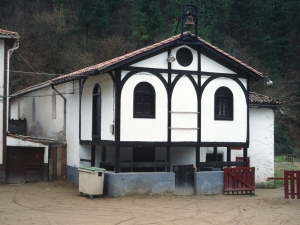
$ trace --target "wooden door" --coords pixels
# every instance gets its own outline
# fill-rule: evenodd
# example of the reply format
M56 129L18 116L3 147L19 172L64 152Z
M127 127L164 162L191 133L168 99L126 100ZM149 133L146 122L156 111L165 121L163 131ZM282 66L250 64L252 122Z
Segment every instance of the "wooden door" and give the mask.
M7 147L7 170L6 183L22 183L36 181L43 181L44 157L44 148L24 147Z
M66 147L58 146L51 146L50 150L49 169L49 180L51 181L54 179L65 179L66 177L66 168L67 158Z
M190 165L179 165L173 166L173 171L175 174L175 195L194 195L194 168L192 164Z

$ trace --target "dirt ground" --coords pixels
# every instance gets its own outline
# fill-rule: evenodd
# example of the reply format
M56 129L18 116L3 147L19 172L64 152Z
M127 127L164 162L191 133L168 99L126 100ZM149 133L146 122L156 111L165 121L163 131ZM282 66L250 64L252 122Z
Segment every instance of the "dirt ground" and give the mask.
M46 182L32 183L28 183L20 185L0 185L0 224L7 224L115 224L113 225L137 224L228 224L300 224L300 200L290 200L284 199L283 189L257 189L254 196L240 195L190 196L146 196L144 195L114 198L107 196L92 199L79 195L78 189L78 185L66 180L61 180L50 183Z

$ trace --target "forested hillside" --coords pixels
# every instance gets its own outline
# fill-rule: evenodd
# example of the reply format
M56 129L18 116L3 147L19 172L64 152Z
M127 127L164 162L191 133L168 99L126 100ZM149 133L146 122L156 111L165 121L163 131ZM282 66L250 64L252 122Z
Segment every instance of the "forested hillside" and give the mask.
M276 140L276 154L289 153L300 153L298 139L300 132L299 114L300 106L299 100L300 94L300 0L196 0L192 1L168 0L42 0L0 0L0 28L18 32L21 37L20 48L12 55L11 76L11 93L30 85L48 80L58 75L67 73L122 55L123 51L129 52L174 35L175 30L180 13L180 4L186 4L190 3L198 6L199 12L198 35L202 38L227 52L260 71L274 82L274 86L267 86L263 80L251 86L251 90L279 99L284 102L283 115L276 112L275 136Z

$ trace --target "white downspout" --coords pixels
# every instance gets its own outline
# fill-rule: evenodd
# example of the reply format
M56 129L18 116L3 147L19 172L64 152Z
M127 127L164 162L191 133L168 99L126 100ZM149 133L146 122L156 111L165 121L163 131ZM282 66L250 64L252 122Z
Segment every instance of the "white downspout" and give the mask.
M7 89L6 93L7 103L7 110L6 114L7 113L6 117L7 121L6 122L6 128L7 132L9 132L8 130L9 118L10 120L9 115L9 72L10 58L11 54L12 56L13 51L19 48L19 41L17 41L13 44L15 45L10 49L8 50L7 59Z

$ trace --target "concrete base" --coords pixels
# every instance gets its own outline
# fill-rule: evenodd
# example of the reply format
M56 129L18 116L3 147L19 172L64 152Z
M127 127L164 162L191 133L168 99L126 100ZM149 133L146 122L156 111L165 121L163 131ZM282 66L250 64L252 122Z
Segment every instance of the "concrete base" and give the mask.
M121 196L137 194L160 194L158 195L174 194L175 190L175 174L171 172L170 173L166 172L156 173L122 173L106 172L104 178L104 194L107 194L113 197L117 197Z
M224 172L222 171L205 171L201 172L198 172L194 173L194 175L195 195L208 194L223 194L224 190Z
M0 184L5 184L6 182L6 164L0 164Z
M139 173L117 173L106 171L104 178L104 188L103 193L109 195L113 197L117 197L129 195L142 194L146 194L150 195L154 194L161 195L175 195L175 173L171 172ZM224 171L204 171L202 172L194 172L194 181L195 195L200 195L204 194L208 195L213 194L223 194L224 186ZM79 172L77 167L67 166L67 178L72 181L78 184L79 182Z
M77 167L72 167L67 165L66 167L67 179L68 179L78 184L79 182L79 172Z

